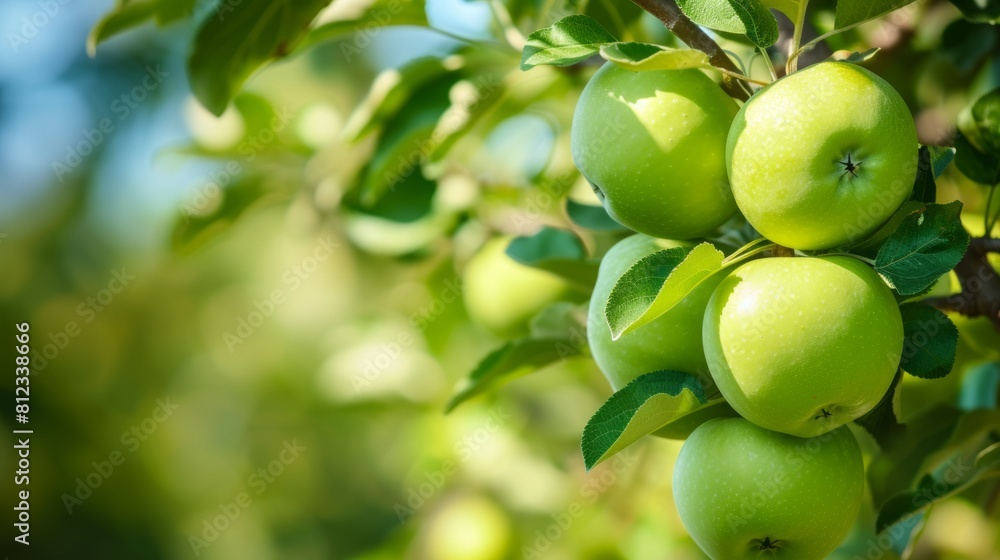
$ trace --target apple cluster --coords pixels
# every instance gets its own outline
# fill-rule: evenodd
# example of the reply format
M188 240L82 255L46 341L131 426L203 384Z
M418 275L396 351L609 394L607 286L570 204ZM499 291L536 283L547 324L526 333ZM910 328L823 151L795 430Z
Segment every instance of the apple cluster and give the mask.
M576 109L571 136L574 161L613 218L639 233L618 243L603 258L589 308L588 341L595 360L616 392L640 375L661 370L681 371L697 377L710 397L721 395L731 408L715 406L723 415L684 430L658 434L686 438L674 470L674 498L682 520L697 544L714 560L756 559L763 555L800 560L822 560L845 539L860 509L865 488L861 448L846 425L874 408L892 384L903 349L903 324L894 294L866 262L831 251L871 235L910 196L917 170L917 140L914 122L904 101L888 83L867 70L848 62L824 62L787 76L759 90L741 107L704 73L693 69L636 71L607 62L585 87ZM615 340L604 314L609 296L618 279L641 259L664 248L693 247L691 240L708 236L739 213L763 236L785 250L735 266L709 278L656 320Z

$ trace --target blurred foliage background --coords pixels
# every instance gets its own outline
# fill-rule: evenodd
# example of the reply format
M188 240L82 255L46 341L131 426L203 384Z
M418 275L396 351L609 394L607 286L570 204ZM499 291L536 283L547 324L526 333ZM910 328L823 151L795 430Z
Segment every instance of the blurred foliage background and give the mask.
M587 11L621 37L674 44L660 24L625 1L555 2L431 0L415 7L434 28L353 26L328 34L257 74L220 118L194 101L184 67L198 19L211 16L213 3L199 4L196 18L124 32L87 53L87 33L114 5L110 2L56 2L54 15L34 0L6 0L0 7L6 39L0 58L0 311L10 356L14 323L30 321L35 354L32 400L32 547L13 548L11 523L3 523L3 541L11 558L276 559L703 559L681 525L671 500L671 467L681 442L649 439L587 474L579 452L580 430L611 391L587 355L573 356L444 414L445 404L462 378L503 341L469 321L463 302L462 270L482 244L494 235L529 235L545 225L571 227L562 199L595 202L571 166L568 135L575 99L596 65L518 71L520 52L510 43L572 11ZM959 112L976 96L1000 85L1000 37L995 26L967 22L950 2L924 0L830 40L835 49L883 48L867 66L894 84L912 108L924 144L949 144ZM995 490L986 515L977 494L952 498L934 509L913 558L1000 560L1000 524ZM965 371L1000 358L1000 345L968 339L961 348L955 374L937 382L908 378L901 397L904 418L939 403L957 404ZM897 557L879 547L870 509L834 558ZM939 200L963 199L969 212L982 211L986 190L950 170L939 180ZM396 190L380 171L403 161L424 171L403 174L397 197L369 198L380 189ZM820 31L832 25L832 2L816 1L812 25ZM12 417L3 414L3 465L13 465ZM599 256L621 233L586 236L589 252ZM722 45L749 62L753 48L722 36ZM570 303L586 300L587 292L569 288L558 295ZM13 382L0 387L4 403L13 402ZM869 456L877 449L864 432L857 433ZM336 0L329 13L351 9L351 0ZM2 488L3 504L15 503L10 483Z

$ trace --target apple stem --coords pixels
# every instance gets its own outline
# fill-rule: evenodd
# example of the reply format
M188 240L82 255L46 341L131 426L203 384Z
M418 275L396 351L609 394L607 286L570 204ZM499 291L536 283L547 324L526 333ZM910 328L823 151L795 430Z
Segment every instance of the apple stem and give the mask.
M718 68L739 75L739 70L721 47L698 26L691 21L680 9L674 0L632 0L632 2L658 19L673 33L686 44L691 47L707 54L711 63ZM744 101L749 99L750 93L739 81L724 72L723 77L723 87L730 96Z
M779 245L775 245L772 251L772 257L795 257L795 252L793 249Z

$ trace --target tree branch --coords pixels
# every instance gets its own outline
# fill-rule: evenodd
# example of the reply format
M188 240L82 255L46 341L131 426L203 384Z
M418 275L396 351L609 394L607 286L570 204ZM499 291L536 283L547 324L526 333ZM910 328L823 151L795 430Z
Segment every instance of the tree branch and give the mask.
M965 255L955 268L955 272L960 281L962 289L960 293L950 296L925 298L924 302L942 310L956 312L969 317L987 317L1000 331L1000 276L988 261L988 254L993 253L1000 253L1000 239L985 237L977 237L972 239Z
M741 72L720 46L682 12L674 0L631 0L637 5L662 21L667 28L690 47L706 53L714 66L739 74ZM749 99L749 93L740 81L723 73L723 87L730 96L742 100Z

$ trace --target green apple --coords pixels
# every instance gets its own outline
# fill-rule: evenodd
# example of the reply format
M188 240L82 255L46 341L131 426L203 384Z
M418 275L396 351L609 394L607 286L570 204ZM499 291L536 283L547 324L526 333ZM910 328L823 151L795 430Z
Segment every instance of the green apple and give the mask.
M681 520L697 544L714 560L756 560L762 558L797 560L822 560L838 546L848 534L861 506L864 489L864 468L860 449L849 429L842 428L811 439L804 439L763 429L742 418L714 419L699 427L683 445L674 468L673 485L674 498Z
M903 346L903 327L899 308L889 288L870 267L851 257L764 258L742 265L721 282L709 302L703 325L706 357L715 383L730 405L745 418L765 428L802 437L813 437L860 417L873 408L888 389L899 364Z
M607 252L601 263L596 284L590 301L587 330L589 346L595 361L616 392L640 375L666 369L681 371L698 377L709 391L714 387L703 352L701 325L708 301L721 278L705 282L669 311L648 324L613 341L605 313L608 298L616 282L630 268L641 259L659 250L681 247L688 250L692 245L675 241L661 240L638 234L622 240Z
M556 275L521 264L507 255L505 250L512 238L504 236L491 239L472 257L465 268L462 279L462 292L466 310L471 320L501 338L513 338L527 333L529 320L550 304L566 296L570 290L570 285Z
M865 238L882 225L911 194L917 170L918 142L914 122L904 100L888 83L864 68L845 62L824 62L790 75L760 90L742 107L733 124L727 143L729 174L735 201L749 222L764 236L784 246L806 250L832 248Z
M624 225L637 231L661 238L688 239L705 235L724 223L736 210L726 173L725 158L726 137L739 106L699 69L635 71L607 62L594 75L583 90L574 114L571 132L572 159L583 175L588 179L610 215Z

